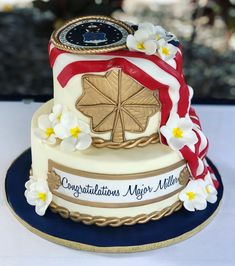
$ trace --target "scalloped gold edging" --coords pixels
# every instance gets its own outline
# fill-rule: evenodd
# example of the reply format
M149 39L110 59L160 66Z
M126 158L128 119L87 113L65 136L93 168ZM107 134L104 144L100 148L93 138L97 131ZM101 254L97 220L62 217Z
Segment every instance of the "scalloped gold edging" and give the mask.
M92 137L92 145L97 148L105 148L118 149L125 148L123 149L128 149L136 147L144 147L150 144L154 144L159 143L159 135L156 133L146 137L142 137L132 140L128 140L121 143L112 142L112 141L94 137L93 139Z
M166 216L170 215L174 212L180 210L182 206L182 202L178 201L171 205L172 206L167 207L160 211L155 211L149 214L142 214L132 217L124 217L120 218L112 217L92 216L87 214L82 214L78 212L71 212L66 208L59 206L55 203L53 201L50 205L50 208L52 212L57 213L64 218L69 218L75 222L82 222L87 225L92 225L94 224L101 227L108 226L114 227L118 227L124 225L133 225L139 223L139 224L143 224L151 220L156 221Z
M110 17L104 16L85 16L77 18L76 18L69 21L57 30L52 33L51 38L52 43L54 44L56 48L72 53L79 54L87 54L104 53L118 50L127 48L126 44L114 46L112 47L95 49L75 48L62 44L58 38L59 33L67 27L72 24L82 20L91 19L101 19L109 21L117 24L125 29L129 34L133 34L134 30L127 24L123 22Z
M31 232L38 236L56 244L62 245L70 248L87 251L91 252L116 253L128 253L141 252L166 247L171 245L176 244L191 237L206 227L214 218L217 214L221 206L222 198L220 202L214 213L206 220L201 224L193 229L177 237L162 241L148 244L141 245L127 246L123 246L103 247L85 244L78 242L67 240L47 234L33 227L18 216L14 211L9 204L7 200L6 201L9 208L11 212L18 221L26 228Z

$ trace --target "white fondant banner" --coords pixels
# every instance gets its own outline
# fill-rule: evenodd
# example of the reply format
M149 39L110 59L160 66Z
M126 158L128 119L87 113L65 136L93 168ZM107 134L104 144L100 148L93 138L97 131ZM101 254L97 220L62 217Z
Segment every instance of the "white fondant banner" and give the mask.
M158 175L147 177L138 177L138 173L135 179L132 174L132 178L127 175L123 175L123 179L110 175L110 179L100 177L95 179L93 172L91 177L87 177L68 172L64 170L58 169L54 166L51 168L52 172L56 173L56 176L60 178L60 185L52 191L55 195L63 197L67 200L71 199L72 202L78 201L82 201L107 204L107 203L114 204L131 203L142 202L148 200L162 200L167 197L168 194L173 194L182 188L182 186L179 181L180 174L186 165L182 165L177 168Z

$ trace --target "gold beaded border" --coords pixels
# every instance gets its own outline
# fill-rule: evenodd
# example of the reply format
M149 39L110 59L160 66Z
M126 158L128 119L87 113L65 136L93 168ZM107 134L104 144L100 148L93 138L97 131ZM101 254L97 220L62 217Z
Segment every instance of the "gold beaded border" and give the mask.
M52 43L56 46L55 47L65 51L70 52L77 54L92 54L109 52L123 49L127 48L126 44L120 45L114 45L111 47L95 49L89 48L90 49L82 48L74 48L67 45L61 43L58 37L62 30L63 30L70 25L83 20L95 19L100 20L105 20L116 24L125 29L129 34L133 34L135 32L134 31L130 26L123 22L110 17L104 16L84 16L82 17L76 18L67 22L60 28L52 33L51 38Z
M124 225L128 225L128 226L136 224L142 224L146 223L151 220L154 221L160 220L162 218L166 216L168 216L182 208L182 201L178 201L173 204L172 205L167 207L160 211L155 211L149 214L142 214L132 217L120 217L122 218L112 217L94 216L86 214L82 214L78 212L71 212L66 208L60 206L53 202L50 205L50 210L55 213L57 213L62 217L68 219L69 217L72 221L77 222L82 222L87 225L92 225L94 224L101 227L108 226L114 227L118 227Z

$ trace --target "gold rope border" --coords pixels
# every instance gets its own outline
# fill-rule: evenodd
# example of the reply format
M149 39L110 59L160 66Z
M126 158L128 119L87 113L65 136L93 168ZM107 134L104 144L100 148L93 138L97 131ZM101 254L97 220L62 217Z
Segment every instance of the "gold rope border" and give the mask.
M92 225L94 224L101 227L108 226L114 227L118 227L124 225L128 225L128 226L136 224L143 224L151 220L154 221L160 220L162 218L170 215L174 212L180 210L182 206L182 202L178 201L171 205L171 206L167 207L160 211L155 211L149 214L142 214L132 217L121 217L123 218L110 217L94 216L86 214L82 214L78 212L71 212L66 208L59 206L54 202L53 201L50 205L50 209L53 213L57 213L64 218L68 219L69 217L72 221L77 222L82 222L87 225Z
M142 137L132 140L128 140L121 143L117 143L107 140L106 140L99 138L95 138L97 137L92 138L92 145L97 148L104 148L119 149L123 148L126 149L130 149L136 147L144 147L150 144L154 144L159 143L159 135L156 133L146 137Z
M14 211L6 199L5 199L8 207L15 218L26 228L31 232L38 236L56 244L62 245L70 248L92 252L109 253L129 253L140 252L157 249L169 246L178 243L191 237L203 229L214 219L218 212L221 206L222 198L217 208L211 216L201 224L193 229L177 237L162 241L149 244L130 246L125 246L103 247L85 244L78 242L67 240L47 234L33 227L18 216Z

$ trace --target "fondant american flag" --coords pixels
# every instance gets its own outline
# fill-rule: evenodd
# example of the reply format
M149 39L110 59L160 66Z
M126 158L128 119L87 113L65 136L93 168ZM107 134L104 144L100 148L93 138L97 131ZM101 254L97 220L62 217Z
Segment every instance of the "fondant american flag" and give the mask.
M204 178L208 172L213 172L205 162L205 158L208 148L208 141L202 131L199 119L191 105L191 100L193 93L192 88L186 84L182 71L182 51L179 49L174 59L166 63L158 57L154 55L146 55L142 53L125 50L93 55L76 55L57 49L50 41L49 46L49 51L50 63L56 77L62 88L64 88L73 76L79 74L95 72L103 72L113 68L120 68L124 72L132 77L144 86L152 90L158 90L159 94L159 98L162 106L161 113L161 126L166 124L171 112L177 112L181 118L188 114L193 122L198 141L191 150L188 146L185 146L179 151L182 157L187 161L189 169L194 178ZM165 139L161 134L161 143L168 145ZM213 175L211 175L214 181L215 186L218 187L218 183Z

